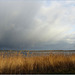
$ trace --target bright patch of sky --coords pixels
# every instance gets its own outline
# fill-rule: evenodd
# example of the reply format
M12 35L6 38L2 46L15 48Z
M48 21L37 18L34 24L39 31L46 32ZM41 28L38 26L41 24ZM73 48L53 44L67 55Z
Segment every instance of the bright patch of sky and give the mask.
M74 35L71 33L75 32L75 14L74 16L75 12L75 9L74 11L75 7L74 4L75 6L75 1L69 1L65 0L67 1L63 0L63 1L58 0L52 1L53 0L49 1L50 0L46 1L45 0L44 4L41 8L38 16L37 16L39 21L42 23L44 29L45 29L46 29L46 33L45 34L45 30L44 30L45 36L43 35L42 39L45 41L46 40L47 41L51 41L53 39L54 43L56 42L56 43L62 40L68 42L69 43L71 43L65 40L70 37L72 35ZM57 38L54 36L58 36L58 38ZM46 38L43 39L44 36ZM70 33L70 36L69 35ZM52 36L52 39L51 38Z
M64 14L62 20L64 22L64 24L67 22L69 24L70 21L71 21L71 24L70 25L72 24L73 27L72 30L69 31L67 31L71 33L71 32L74 32L75 31L75 15L74 14L75 13L75 10L74 9L75 9L75 1L74 0L46 0L44 3L45 3L45 8L47 6L47 8L53 7L51 6L53 2L53 4L57 4L61 6L61 8L63 7L64 10ZM43 16L43 20L45 18L45 16ZM65 12L66 9L68 10ZM68 19L68 17L70 18ZM61 4L61 5L60 4ZM59 9L60 10L60 9ZM66 18L66 19L65 19Z

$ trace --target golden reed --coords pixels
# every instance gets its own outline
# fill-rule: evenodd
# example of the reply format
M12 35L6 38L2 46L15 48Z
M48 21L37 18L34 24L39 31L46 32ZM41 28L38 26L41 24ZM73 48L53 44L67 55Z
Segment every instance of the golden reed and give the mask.
M65 54L54 54L52 53L47 56L42 55L40 56L35 56L31 55L29 58L27 54L27 56L23 56L22 54L15 52L17 53L10 53L10 55L7 55L7 53L3 54L5 53L0 53L0 74L49 74L54 73L52 74L57 73L75 73L75 54L63 55Z

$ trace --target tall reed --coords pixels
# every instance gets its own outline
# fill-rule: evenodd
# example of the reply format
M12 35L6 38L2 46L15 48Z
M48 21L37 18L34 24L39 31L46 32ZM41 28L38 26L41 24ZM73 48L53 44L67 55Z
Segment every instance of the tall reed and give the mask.
M72 55L68 54L70 55L58 54L54 54L52 53L47 56L42 55L40 56L32 56L34 55L30 56L26 55L28 56L24 56L20 53L16 53L18 52L14 53L10 53L9 56L7 53L3 54L5 53L0 53L0 74L42 74L57 73L75 73L75 54L70 54Z

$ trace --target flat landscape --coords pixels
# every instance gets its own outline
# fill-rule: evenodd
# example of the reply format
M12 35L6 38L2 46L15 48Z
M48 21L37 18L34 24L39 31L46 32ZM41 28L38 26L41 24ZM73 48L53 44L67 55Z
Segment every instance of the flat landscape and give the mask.
M75 0L0 0L0 74L75 74Z
M48 53L44 53L44 55L42 51L41 53L38 57L37 52L35 53L33 55L33 52L35 52L34 50L31 55L29 51L28 51L26 55L23 53L22 52L22 51L17 52L17 51L12 52L11 50L5 51L6 50L2 51L0 53L0 74L59 74L57 73L66 74L64 73L68 74L66 73L74 74L75 72L75 51L74 51L71 53L66 54L62 53L59 53L63 51L61 51L57 53L51 53L53 52L46 54ZM39 52L38 54L41 52L37 51ZM35 54L35 57L34 55Z

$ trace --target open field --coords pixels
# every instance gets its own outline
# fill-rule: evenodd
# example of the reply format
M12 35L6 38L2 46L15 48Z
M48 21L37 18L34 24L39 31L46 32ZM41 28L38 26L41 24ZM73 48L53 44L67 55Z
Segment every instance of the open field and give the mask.
M44 74L48 74L53 73L53 74L56 73L75 73L75 53L70 54L66 54L65 55L63 54L62 54L58 53L60 54L55 54L51 53L47 56L46 56L42 54L40 55L42 56L33 56L33 53L29 58L29 55L31 54L27 53L27 56L25 56L21 54L16 52L12 54L12 53L8 55L7 54L6 52L4 55L3 51L1 54L0 52L0 74L42 74L40 73Z

